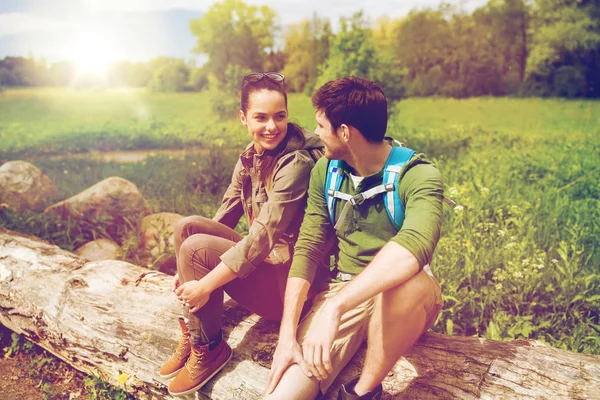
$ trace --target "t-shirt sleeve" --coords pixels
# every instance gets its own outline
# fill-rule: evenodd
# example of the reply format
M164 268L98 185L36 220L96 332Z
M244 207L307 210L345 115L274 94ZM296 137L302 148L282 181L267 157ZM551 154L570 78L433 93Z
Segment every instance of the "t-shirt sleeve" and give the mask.
M405 206L405 218L401 230L390 240L399 244L411 252L418 261L421 269L431 262L435 248L440 237L443 215L443 181L440 173L434 165L424 163L413 166L400 178L400 195L402 202Z
M328 245L335 234L333 227L329 219L324 190L324 185L328 161L324 156L316 164L311 173L308 191L307 205L305 215L300 230L299 237L295 246L293 260L289 274L289 277L300 277L312 283L318 270L322 263L328 250Z

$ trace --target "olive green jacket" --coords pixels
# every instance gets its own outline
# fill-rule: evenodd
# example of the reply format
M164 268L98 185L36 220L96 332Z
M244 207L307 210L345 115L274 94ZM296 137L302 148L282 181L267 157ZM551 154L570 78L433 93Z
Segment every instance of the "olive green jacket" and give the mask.
M220 257L222 261L242 279L246 276L268 257L272 264L281 264L290 262L304 212L311 169L314 165L314 159L321 155L323 146L319 138L312 133L304 131L304 139L290 135L285 148L275 166L270 193L260 179L260 171L264 156L269 150L257 155L252 142L240 156L233 173L231 182L223 197L222 204L213 219L234 229L243 213L249 221L249 232L242 240Z

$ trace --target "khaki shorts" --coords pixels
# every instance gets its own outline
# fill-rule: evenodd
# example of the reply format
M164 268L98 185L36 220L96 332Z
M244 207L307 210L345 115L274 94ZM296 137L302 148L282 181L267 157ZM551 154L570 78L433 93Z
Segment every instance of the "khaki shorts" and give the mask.
M333 344L331 352L331 359L333 370L325 380L320 382L320 390L324 394L344 367L352 358L367 337L369 321L374 309L374 297L364 302L357 307L345 313L341 318L340 327ZM301 347L316 313L328 299L332 298L343 289L348 282L330 283L328 289L315 295L312 306L308 312L300 322L298 329L298 341ZM426 313L426 321L423 332L427 331L434 325L442 305L441 289L435 277L429 273L421 271L430 278L432 289L425 303Z

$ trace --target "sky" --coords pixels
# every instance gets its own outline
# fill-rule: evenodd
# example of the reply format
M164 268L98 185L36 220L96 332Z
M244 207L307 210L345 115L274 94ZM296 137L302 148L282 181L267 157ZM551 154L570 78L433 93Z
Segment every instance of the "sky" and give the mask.
M202 0L0 0L0 58L7 56L32 56L37 59L44 58L50 62L72 59L93 64L125 59L133 61L145 61L158 56L169 56L191 60L202 60L192 53L196 41L189 31L189 20L203 15L215 1ZM360 10L373 20L383 15L395 18L406 15L411 9L436 8L441 0L329 0L245 0L249 4L270 6L279 14L279 23L283 25L309 18L316 12L319 16L330 18L335 26L340 17L347 17ZM469 12L485 4L488 0L446 0L446 2Z

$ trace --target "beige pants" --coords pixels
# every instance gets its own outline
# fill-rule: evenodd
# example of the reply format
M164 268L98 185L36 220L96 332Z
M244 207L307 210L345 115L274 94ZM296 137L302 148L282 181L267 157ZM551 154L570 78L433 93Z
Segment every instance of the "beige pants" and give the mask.
M374 297L364 302L357 307L345 313L341 318L340 327L333 344L331 352L331 361L333 370L326 379L320 382L320 391L324 394L344 367L352 358L367 337L369 323L374 307ZM330 283L327 290L319 293L314 297L312 307L300 322L298 329L298 342L302 346L315 315L328 299L332 298L342 290L348 282ZM427 317L423 332L427 331L434 325L442 305L441 289L435 277L429 273L420 271L430 277L431 289L425 305Z

